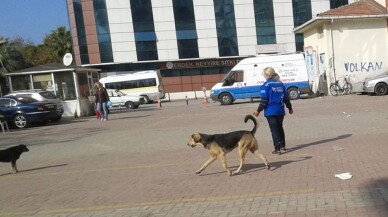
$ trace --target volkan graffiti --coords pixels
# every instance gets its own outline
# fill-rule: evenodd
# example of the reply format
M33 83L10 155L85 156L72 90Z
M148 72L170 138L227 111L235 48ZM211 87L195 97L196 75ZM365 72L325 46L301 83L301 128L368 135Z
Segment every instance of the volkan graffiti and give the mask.
M348 72L368 72L380 70L382 68L383 62L381 61L379 62L362 62L352 63L350 62L344 63L345 70Z

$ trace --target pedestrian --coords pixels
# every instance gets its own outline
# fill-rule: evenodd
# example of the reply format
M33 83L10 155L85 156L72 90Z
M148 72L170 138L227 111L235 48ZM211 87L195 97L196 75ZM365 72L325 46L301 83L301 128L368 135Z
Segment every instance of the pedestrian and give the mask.
M263 70L263 75L266 80L264 84L262 85L260 90L261 96L261 100L257 110L252 113L255 117L259 116L260 112L264 110L264 115L268 122L272 136L273 143L274 147L272 154L281 154L281 150L285 151L286 149L285 135L283 126L283 122L285 114L284 103L289 110L289 114L293 114L292 106L289 98L288 93L284 85L280 80L279 76L272 67L268 67Z
M100 120L103 121L107 121L108 119L108 111L107 102L110 100L108 94L106 90L100 82L96 82L95 84L96 90L95 100L96 106L97 111L99 112L101 117Z

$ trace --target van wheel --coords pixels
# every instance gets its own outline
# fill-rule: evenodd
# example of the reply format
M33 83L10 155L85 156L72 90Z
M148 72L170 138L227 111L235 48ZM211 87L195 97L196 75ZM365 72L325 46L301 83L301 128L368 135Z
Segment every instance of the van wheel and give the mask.
M379 96L381 96L387 94L388 90L388 89L387 85L383 83L380 83L376 85L375 88L375 94Z
M129 101L130 102L126 102L126 104L125 104L127 109L134 109L135 108L135 104L134 103Z
M221 93L219 100L220 98L220 103L223 105L231 105L233 103L233 99L231 95L228 93L223 93L222 95Z
M298 98L298 89L294 87L290 88L288 90L289 99L294 100Z

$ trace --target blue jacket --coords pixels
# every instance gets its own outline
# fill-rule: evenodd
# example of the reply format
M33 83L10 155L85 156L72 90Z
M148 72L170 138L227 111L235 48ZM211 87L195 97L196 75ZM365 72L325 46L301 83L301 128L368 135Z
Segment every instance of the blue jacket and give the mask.
M261 95L261 101L257 111L261 112L263 109L265 117L272 116L284 116L285 114L284 104L286 104L286 107L291 110L292 106L289 98L288 93L283 83L279 81L277 81L271 78L266 81L261 87L260 91Z

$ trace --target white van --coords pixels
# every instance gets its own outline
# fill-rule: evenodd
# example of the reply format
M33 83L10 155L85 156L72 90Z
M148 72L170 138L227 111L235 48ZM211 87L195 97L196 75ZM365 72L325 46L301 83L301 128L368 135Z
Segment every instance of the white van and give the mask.
M127 94L143 96L146 103L150 103L159 99L163 99L165 96L163 89L162 79L161 76L160 71L156 70L150 70L146 71L129 72L125 74L114 75L101 78L100 81L106 89L116 89Z
M310 93L310 87L306 65L303 53L294 53L293 54L259 55L255 57L246 58L242 60L226 75L222 81L213 86L210 93L211 97L215 101L219 101L223 105L227 105L232 104L236 99L255 98L260 98L260 86L266 81L262 74L263 69L267 67L273 67L280 77L280 79L284 84L288 92L291 99L297 99L301 93Z

